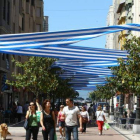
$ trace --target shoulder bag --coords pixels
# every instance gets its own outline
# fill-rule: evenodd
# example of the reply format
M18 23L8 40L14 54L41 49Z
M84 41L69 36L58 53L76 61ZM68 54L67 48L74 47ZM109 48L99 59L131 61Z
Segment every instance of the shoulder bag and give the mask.
M30 118L26 119L25 120L23 127L27 130L29 127L29 119Z

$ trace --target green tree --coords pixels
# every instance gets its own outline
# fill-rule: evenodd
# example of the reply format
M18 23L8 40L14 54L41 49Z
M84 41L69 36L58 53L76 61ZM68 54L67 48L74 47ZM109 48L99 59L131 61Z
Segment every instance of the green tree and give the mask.
M16 66L23 70L23 73L13 74L12 75L14 79L13 81L7 81L8 84L16 87L20 89L20 88L24 88L28 91L34 93L37 97L40 93L44 93L44 94L49 96L52 94L56 97L54 98L59 98L60 96L64 98L69 97L75 97L79 95L74 89L69 86L71 86L68 82L72 79L65 79L65 80L59 77L60 74L64 72L63 71L61 68L57 67L52 67L52 65L57 59L52 58L34 57L30 57L29 60L23 63L19 62L20 61L13 60L14 63L15 61Z
M12 77L15 79L12 81L7 81L7 83L20 89L24 87L27 90L33 93L37 96L40 94L38 93L48 93L56 89L58 85L57 74L55 73L53 68L51 68L52 64L56 61L56 59L50 58L34 57L30 57L29 60L29 61L24 62L24 63L13 60L14 63L15 61L16 66L23 70L23 72L21 73L16 74L12 74ZM61 69L57 69L57 71L61 71ZM56 69L55 70L56 72Z

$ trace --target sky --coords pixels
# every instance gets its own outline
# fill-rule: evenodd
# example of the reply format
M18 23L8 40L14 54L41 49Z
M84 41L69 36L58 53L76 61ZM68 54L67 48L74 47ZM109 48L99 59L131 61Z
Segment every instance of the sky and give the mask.
M45 16L49 16L49 31L60 31L78 29L83 29L88 28L101 27L106 26L107 20L107 16L108 12L113 0L44 0L44 14ZM90 47L105 48L106 36L101 36L103 37L100 37L85 41L81 41L80 43L74 44L77 45ZM79 91L80 95L81 96L85 98L88 96L88 92L90 91Z

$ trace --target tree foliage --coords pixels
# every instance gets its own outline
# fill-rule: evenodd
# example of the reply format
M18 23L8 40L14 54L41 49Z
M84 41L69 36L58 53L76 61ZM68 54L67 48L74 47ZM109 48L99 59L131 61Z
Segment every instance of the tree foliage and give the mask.
M37 96L41 93L53 93L57 98L61 94L64 96L68 96L73 95L71 96L76 96L77 94L70 86L68 83L70 79L62 80L59 76L60 73L63 73L62 69L58 67L52 67L52 64L57 60L53 58L34 57L30 57L28 61L24 62L24 63L13 60L14 63L15 61L16 67L17 67L23 70L23 72L22 73L12 74L12 77L15 79L12 81L7 81L8 84L16 87L19 89L24 88L28 91L33 93Z
M119 58L118 61L119 66L110 67L111 71L114 76L106 78L107 84L103 86L97 86L97 88L96 90L92 92L96 97L104 99L105 98L109 98L116 93L119 92L122 94L134 93L136 95L140 95L140 38L138 38L134 36L132 36L131 39L126 39L124 46L123 46L124 48L128 53L127 59Z

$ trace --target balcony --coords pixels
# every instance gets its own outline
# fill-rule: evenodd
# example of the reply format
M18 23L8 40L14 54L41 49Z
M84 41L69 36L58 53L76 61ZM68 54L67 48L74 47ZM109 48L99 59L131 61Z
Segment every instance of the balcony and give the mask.
M120 4L119 4L117 9L117 13L120 13L122 9L125 4L126 0L120 0Z
M125 4L126 2L126 6L128 4L132 4L133 2L133 0L126 0Z

